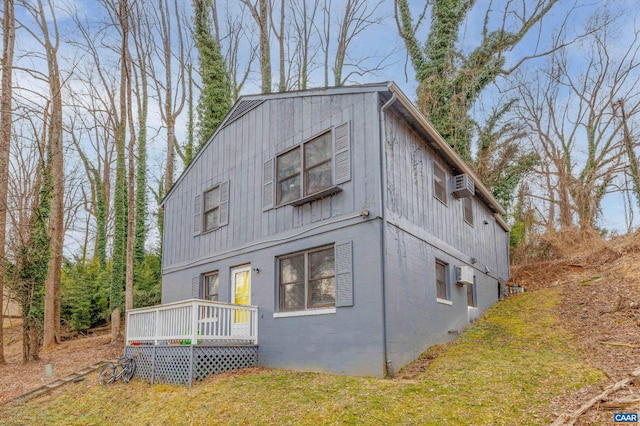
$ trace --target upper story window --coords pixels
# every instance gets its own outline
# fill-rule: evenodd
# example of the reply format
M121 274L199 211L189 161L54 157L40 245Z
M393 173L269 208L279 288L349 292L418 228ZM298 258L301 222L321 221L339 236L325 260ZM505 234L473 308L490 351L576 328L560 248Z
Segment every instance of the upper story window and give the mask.
M309 202L341 192L342 188L337 186L351 180L351 137L350 122L346 122L329 129L314 138L296 145L285 152L265 160L263 164L262 187L262 206L264 211L283 205L299 206Z
M198 193L195 197L194 203L193 232L194 236L217 229L222 226L227 225L229 220L229 190L230 186L229 181L224 181L210 188L203 192Z
M438 164L434 162L433 165L434 167L433 172L434 192L434 196L442 202L446 204L447 202L447 192L446 177L446 173L442 167Z
M204 299L212 301L218 301L219 287L219 274L217 271L209 273L203 275L203 288L202 295Z
M331 132L327 132L277 157L277 204L279 205L305 197L331 187L333 174L332 165L332 145Z
M465 222L471 225L475 224L474 223L472 198L470 197L466 197L461 200L463 200L464 214L464 218Z
M335 307L335 251L334 246L329 246L279 257L279 312L331 307Z
M218 227L219 223L220 190L220 186L215 186L217 187L211 189L204 193L204 232L214 229Z

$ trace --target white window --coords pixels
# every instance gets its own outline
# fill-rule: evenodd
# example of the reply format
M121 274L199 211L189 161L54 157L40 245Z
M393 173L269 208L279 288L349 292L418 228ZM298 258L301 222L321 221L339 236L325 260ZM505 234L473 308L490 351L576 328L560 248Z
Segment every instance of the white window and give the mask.
M219 285L219 275L218 270L214 272L208 273L203 275L203 289L202 293L203 299L214 301L218 301Z
M434 168L433 172L434 192L434 196L439 200L445 204L447 203L446 173L442 167L438 164L434 162L433 164Z
M335 306L335 254L334 246L329 246L279 257L279 312L332 307Z

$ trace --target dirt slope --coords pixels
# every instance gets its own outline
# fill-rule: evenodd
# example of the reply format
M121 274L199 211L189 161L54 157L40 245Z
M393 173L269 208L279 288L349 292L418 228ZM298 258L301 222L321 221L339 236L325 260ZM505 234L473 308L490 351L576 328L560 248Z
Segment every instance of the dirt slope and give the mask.
M559 249L555 260L535 262L517 266L512 269L513 280L530 291L549 286L562 287L563 299L560 316L575 336L575 343L589 363L602 370L610 379L603 387L623 379L640 367L640 233L604 241L595 238L585 246L570 249L563 253ZM640 383L636 383L611 396L610 400L634 399L639 402L607 408L612 402L603 401L580 418L577 424L591 425L596 422L612 423L613 413L626 409L630 412L640 412ZM599 394L603 389L594 387L593 389L584 389L557 402L557 411L575 409L592 397Z
M0 365L0 405L23 394L89 366L103 359L109 359L122 355L122 343L110 345L110 335L86 337L63 342L54 350L40 354L40 361L22 364L22 346L20 338L21 331L19 326L5 328L5 340L11 343L5 347L6 365ZM54 371L54 377L47 376L45 365L51 364Z

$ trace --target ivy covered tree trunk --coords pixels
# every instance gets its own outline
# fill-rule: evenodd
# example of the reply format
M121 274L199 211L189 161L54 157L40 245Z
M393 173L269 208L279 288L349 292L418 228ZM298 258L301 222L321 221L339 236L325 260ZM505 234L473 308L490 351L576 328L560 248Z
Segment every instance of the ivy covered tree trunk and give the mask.
M1 67L2 76L0 100L0 365L5 363L3 329L3 301L5 282L5 265L7 217L7 199L9 176L9 165L12 128L12 80L15 39L15 25L14 0L4 0L3 28L3 51Z
M418 83L417 96L418 107L455 151L468 163L474 165L476 169L500 170L497 163L508 157L511 161L509 174L489 177L500 185L489 188L504 202L505 192L515 187L531 166L533 157L527 153L516 155L509 150L517 147L516 141L500 147L504 150L498 158L488 155L472 161L471 142L474 132L474 122L469 112L485 88L496 80L497 76L514 71L504 69L506 53L511 51L524 37L551 9L558 0L539 0L525 8L521 8L515 3L508 5L513 10L506 10L496 30L489 31L490 7L486 12L479 45L468 53L457 48L461 31L466 30L467 15L477 3L472 0L439 0L429 4L431 20L427 38L423 47L417 37L417 27L414 23L408 0L395 0L396 21L413 65ZM507 30L507 19L511 16L517 16L514 32ZM512 190L507 197L509 201L513 198Z
M638 206L640 209L640 173L639 158L635 156L634 141L627 122L627 116L625 111L624 100L620 99L618 102L618 106L620 110L620 113L623 126L623 136L629 171L633 187L633 192L635 195Z
M147 231L146 219L147 215L147 132L148 95L147 92L147 80L145 67L141 64L142 69L140 86L142 93L139 100L138 123L137 167L136 174L135 221L135 231L134 260L136 265L140 265L144 260Z
M113 261L109 303L109 307L112 313L111 318L111 340L115 342L120 336L120 314L123 303L123 293L125 289L126 277L126 267L128 212L127 179L127 170L125 158L127 110L127 81L129 77L127 52L128 38L128 9L126 0L120 0L118 17L122 32L121 50L120 99L120 112L117 124L116 141L116 176L114 202L115 219L114 225Z
M64 168L62 98L61 81L57 56L58 37L54 15L53 19L54 33L50 36L48 24L52 17L45 18L45 13L42 0L38 0L38 15L42 23L43 38L49 74L48 78L51 109L48 126L48 173L47 178L51 180L51 200L48 226L50 258L45 286L44 329L43 348L47 349L60 342L61 276L64 237L65 232L64 225Z
M193 88L193 68L191 64L188 67L188 74L187 72L188 80L187 115L187 138L184 147L184 154L183 165L185 169L191 162L194 155L194 126L195 119Z
M231 84L225 61L221 53L220 46L212 34L208 14L211 0L194 0L195 22L195 42L199 53L200 71L202 82L202 88L197 106L198 120L198 151L215 131L231 107ZM165 191L170 189L166 184Z
M50 160L41 159L42 166L36 179L39 183L40 189L35 199L29 222L19 234L26 237L14 248L15 258L14 264L9 264L8 274L10 287L21 308L23 320L23 363L39 359L39 337L42 330L44 315L44 287L48 272L48 265L50 257L48 227L51 206L52 190L52 180L50 174Z

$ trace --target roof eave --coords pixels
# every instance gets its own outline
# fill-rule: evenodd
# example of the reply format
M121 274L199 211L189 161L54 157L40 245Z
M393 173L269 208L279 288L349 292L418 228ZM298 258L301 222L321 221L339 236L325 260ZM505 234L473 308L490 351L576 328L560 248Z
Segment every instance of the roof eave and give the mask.
M500 214L507 214L504 209L491 193L470 168L441 136L426 118L414 105L399 88L395 83L391 82L388 86L390 92L396 95L397 99L402 105L429 135L443 154L454 163L456 167L464 173L471 177L475 185L476 190L489 205L494 212Z

